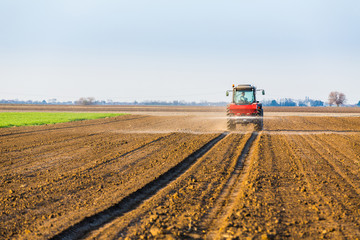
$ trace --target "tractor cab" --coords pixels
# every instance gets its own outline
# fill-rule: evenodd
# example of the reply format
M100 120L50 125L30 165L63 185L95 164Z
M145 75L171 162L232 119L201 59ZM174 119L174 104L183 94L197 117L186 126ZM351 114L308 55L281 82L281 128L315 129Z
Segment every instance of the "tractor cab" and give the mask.
M249 85L239 85L235 87L233 84L233 90L228 90L226 93L227 96L229 96L229 92L232 92L233 94L232 103L236 104L237 105L248 105L254 103L256 103L256 92L257 90L255 86ZM266 91L262 90L262 95L266 94L265 93L265 92Z
M245 105L254 103L256 100L254 99L256 99L254 90L253 89L251 90L237 90L233 91L233 103L237 104L238 105Z

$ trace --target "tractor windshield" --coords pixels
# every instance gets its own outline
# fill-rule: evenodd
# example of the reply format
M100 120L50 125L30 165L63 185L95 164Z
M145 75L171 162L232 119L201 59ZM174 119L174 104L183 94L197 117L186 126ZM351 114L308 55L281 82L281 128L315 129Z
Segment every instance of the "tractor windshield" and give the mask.
M244 105L253 103L255 100L254 96L254 92L253 91L245 90L237 90L239 91L234 91L234 100L235 104Z

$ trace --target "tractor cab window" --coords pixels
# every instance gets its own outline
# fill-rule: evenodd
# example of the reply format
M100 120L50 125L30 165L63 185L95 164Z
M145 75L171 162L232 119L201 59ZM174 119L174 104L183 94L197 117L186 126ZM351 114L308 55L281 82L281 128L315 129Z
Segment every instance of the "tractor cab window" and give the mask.
M234 91L234 100L235 104L244 105L253 103L255 99L254 100L254 95L253 91L249 91L237 90L239 91Z

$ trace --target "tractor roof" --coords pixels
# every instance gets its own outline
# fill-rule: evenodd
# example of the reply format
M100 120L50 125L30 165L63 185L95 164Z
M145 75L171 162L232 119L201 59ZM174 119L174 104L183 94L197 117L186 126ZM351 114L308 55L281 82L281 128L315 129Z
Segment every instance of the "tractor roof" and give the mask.
M234 87L236 90L251 90L255 89L255 87L249 84L239 84L241 85L236 85L238 86Z

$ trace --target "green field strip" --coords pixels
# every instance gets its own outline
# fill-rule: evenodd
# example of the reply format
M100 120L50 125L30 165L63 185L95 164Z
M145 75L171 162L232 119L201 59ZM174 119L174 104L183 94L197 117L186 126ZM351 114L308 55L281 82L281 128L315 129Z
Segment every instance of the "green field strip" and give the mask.
M61 112L0 112L0 128L10 127L17 126L24 126L39 125L60 123L67 122L86 120L95 119L125 115L124 113L83 113Z

